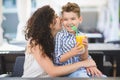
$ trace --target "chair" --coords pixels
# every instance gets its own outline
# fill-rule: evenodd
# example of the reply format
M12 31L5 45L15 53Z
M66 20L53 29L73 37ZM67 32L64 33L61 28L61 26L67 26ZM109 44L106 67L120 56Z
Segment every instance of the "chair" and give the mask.
M23 73L23 68L25 57L26 56L20 56L16 57L16 60L14 66L13 71L11 76L14 77L21 77Z
M12 73L2 74L1 73L0 78L5 77L21 77L23 74L23 68L25 57L26 56L17 56L15 62Z
M119 75L120 73L119 74L120 70L117 69L117 66L120 66L119 63L120 63L120 59L119 56L115 57L111 56L106 56L107 60L111 62L112 63L113 71L113 77L116 77L118 73ZM110 41L106 43L111 43L117 45L115 46L120 46L120 40L115 40L117 41ZM117 61L117 62L116 63L116 61Z

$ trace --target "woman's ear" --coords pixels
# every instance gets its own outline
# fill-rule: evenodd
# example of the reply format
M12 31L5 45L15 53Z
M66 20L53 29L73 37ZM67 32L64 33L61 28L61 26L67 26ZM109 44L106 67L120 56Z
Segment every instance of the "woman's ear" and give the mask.
M79 17L80 24L81 24L83 20L82 16Z

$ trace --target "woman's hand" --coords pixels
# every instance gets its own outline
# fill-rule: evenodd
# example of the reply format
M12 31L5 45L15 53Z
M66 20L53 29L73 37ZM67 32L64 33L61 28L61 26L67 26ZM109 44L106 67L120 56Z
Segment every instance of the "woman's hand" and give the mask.
M93 59L86 59L88 60L81 61L84 68L85 67L91 67L96 66L96 64Z
M95 76L98 77L102 76L102 72L95 66L91 66L93 67L88 67L86 68L87 72L87 73L93 77Z

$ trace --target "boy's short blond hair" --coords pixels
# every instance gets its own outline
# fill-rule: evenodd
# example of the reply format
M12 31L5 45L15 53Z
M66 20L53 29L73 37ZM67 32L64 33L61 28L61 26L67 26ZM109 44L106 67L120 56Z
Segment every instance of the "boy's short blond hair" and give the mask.
M69 2L67 4L62 7L62 9L61 13L63 14L63 12L72 12L77 13L78 17L80 17L80 8L78 4Z

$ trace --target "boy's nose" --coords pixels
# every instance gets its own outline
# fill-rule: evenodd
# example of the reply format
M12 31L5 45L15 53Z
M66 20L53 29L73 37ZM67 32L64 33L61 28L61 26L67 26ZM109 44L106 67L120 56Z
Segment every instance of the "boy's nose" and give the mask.
M74 26L72 25L74 24L69 24L70 27Z
M70 20L69 19L68 24L72 24L72 21Z
M71 26L73 25L71 21L68 21L68 25Z

